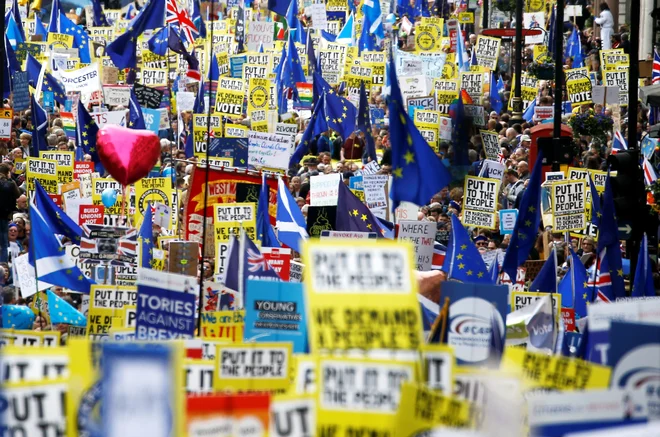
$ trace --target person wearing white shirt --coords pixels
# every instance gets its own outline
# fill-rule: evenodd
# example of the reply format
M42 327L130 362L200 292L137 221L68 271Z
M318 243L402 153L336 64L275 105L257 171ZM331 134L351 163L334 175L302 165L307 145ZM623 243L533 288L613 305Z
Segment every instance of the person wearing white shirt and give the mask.
M611 49L611 38L613 34L614 22L613 16L607 4L603 2L600 5L600 9L601 11L599 17L595 18L595 22L601 27L601 50L607 50Z

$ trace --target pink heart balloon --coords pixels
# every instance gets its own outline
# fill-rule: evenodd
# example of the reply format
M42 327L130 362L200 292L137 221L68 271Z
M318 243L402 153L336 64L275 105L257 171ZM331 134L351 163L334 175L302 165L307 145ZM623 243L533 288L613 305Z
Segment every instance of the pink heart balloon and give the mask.
M135 130L115 125L107 125L98 131L97 138L97 149L102 164L112 177L124 186L131 184L147 176L157 162L160 156L160 140L156 134L147 130Z

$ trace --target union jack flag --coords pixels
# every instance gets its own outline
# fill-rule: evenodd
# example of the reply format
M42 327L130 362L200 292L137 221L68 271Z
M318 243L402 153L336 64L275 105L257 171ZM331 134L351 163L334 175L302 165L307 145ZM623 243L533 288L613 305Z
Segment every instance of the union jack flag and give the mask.
M658 50L654 50L653 66L652 71L652 84L656 84L656 83L660 82L660 56L657 51Z
M199 33L190 16L186 9L180 9L175 0L167 0L166 7L166 22L180 28L181 32L191 45L199 34Z
M597 264L594 268L595 272L591 272L591 278L588 282L587 286L596 288L596 301L600 301L606 303L611 303L614 299L612 288L612 284L611 275L606 255L607 249L603 249L600 254Z
M247 254L248 270L251 272L267 271L272 270L272 268L267 260L259 250L254 250L248 247L247 250Z
M446 246L436 241L434 244L433 254L432 261L432 270L442 270L442 266L443 266L446 255Z

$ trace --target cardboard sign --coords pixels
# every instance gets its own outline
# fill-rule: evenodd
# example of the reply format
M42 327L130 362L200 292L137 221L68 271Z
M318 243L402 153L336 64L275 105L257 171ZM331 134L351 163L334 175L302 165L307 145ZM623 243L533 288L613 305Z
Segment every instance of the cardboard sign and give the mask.
M501 148L499 144L499 137L497 133L498 132L480 130L480 134L482 139L484 150L487 159L497 162L499 161L499 156L501 153Z
M339 183L341 183L341 175L337 174L331 174L325 175L312 176L310 179L310 206L333 206L337 205L338 197L338 191Z
M454 373L455 361L453 349L445 345L431 344L423 345L422 353L422 357L424 369L425 381L429 387L442 393L447 396L451 396L453 392L454 382Z
M471 176L466 176L464 192L466 193L462 207L462 223L466 226L475 226L481 228L496 229L496 214L498 205L499 181L489 178L483 178Z
M287 389L290 383L291 361L291 344L285 343L237 343L228 345L220 344L216 346L214 391L234 390L249 391L271 391Z
M592 102L592 84L587 72L587 68L578 68L576 69L572 69L566 70L566 85L570 101L573 107L580 106L583 104L587 104Z
M551 187L553 222L553 232L560 232L585 229L586 225L586 196L587 186L584 180L578 181L562 181L554 182Z
M81 225L92 224L99 225L103 225L104 217L104 205L79 205L79 213L78 224Z
M477 38L476 44L474 48L477 62L477 65L482 66L489 70L495 70L496 68L499 55L501 40L500 38L488 37L480 34ZM473 14L471 19L474 19Z
M241 227L245 231L248 237L253 241L257 241L256 226L256 205L253 203L235 203L233 204L215 205L214 218L214 230L216 250L216 269L221 275L224 271L226 259L229 254L229 243L231 235L239 237Z
M242 310L238 311L214 311L202 313L201 333L201 337L208 339L223 340L233 343L242 342L244 337L244 327L245 311Z
M437 224L432 222L422 221L399 221L398 241L409 241L413 244L414 250L414 258L415 270L420 271L426 271L431 270L435 237L437 229Z
M289 162L293 149L293 143L291 135L285 135L273 134L250 131L248 138L248 165L257 168L261 168L265 167L286 170L289 168Z
M412 248L409 244L379 242L363 240L359 245L343 241L328 243L311 241L304 248L304 260L309 260L305 277L309 297L310 319L310 347L312 351L342 349L416 349L421 343L422 329L418 303L416 297L416 283L412 277ZM379 314L377 320L351 316L359 313ZM373 299L374 294L388 294L389 299ZM405 320L396 316L402 311L406 313Z

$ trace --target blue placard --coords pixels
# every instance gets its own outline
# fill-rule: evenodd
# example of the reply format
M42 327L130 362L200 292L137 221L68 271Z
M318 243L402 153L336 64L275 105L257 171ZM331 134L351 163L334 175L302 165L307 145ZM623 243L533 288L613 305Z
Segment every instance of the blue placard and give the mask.
M243 66L247 61L247 56L234 56L229 59L230 63L230 74L232 78L241 78L243 75Z
M653 155L658 142L657 138L652 138L648 135L641 141L641 147L642 153L647 159L651 159Z
M443 300L446 296L450 300L449 315L449 323L447 327L447 343L454 348L458 365L478 365L485 364L491 354L491 337L493 322L499 327L501 334L506 332L505 322L507 313L507 298L509 291L507 285L494 285L463 283L448 281L443 283L442 288Z
M649 412L649 417L657 420L660 416L660 326L647 324L612 321L610 325L610 347L608 353L608 363L612 368L612 375L610 385L611 389L638 390L645 394Z
M371 122L372 126L380 128L384 126L384 121L385 111L382 109L378 108L370 107L370 112Z
M13 108L15 111L19 111L28 110L30 103L30 98L28 84L27 72L22 72L16 71L12 77L13 87Z
M159 110L154 109L142 108L143 118L144 116L145 125L146 129L158 134L159 130L160 120L161 115Z
M308 349L308 340L304 292L303 285L299 283L248 280L245 307L245 320L244 335L245 341L253 340L257 342L292 342L294 353L306 353Z
M363 177L364 176L361 175L357 176L350 177L349 182L349 188L352 190L356 190L363 191Z
M499 211L500 234L505 235L512 234L517 220L518 214L518 209L505 209Z
M54 108L54 93L50 91L44 91L43 94L43 109L51 113Z
M248 152L248 138L216 138L211 140L211 145L209 149L209 156L221 158L233 158L233 166L239 168L247 168Z
M138 283L138 292L136 334L137 340L163 340L179 338L193 338L195 326L195 294L170 290Z

